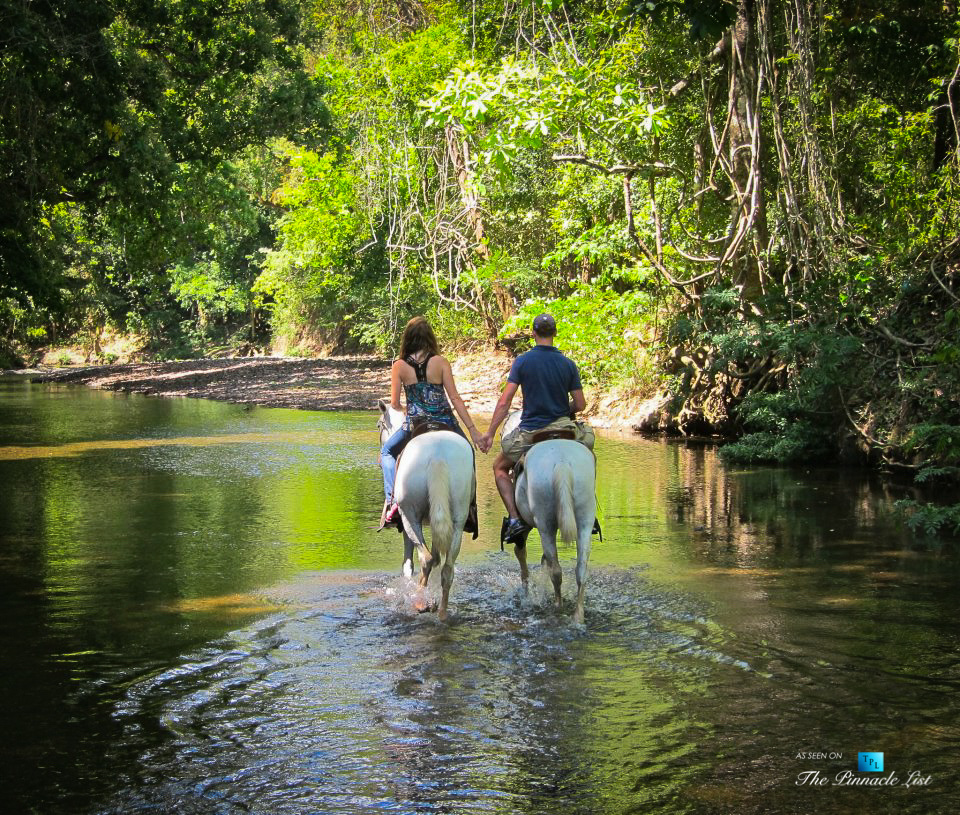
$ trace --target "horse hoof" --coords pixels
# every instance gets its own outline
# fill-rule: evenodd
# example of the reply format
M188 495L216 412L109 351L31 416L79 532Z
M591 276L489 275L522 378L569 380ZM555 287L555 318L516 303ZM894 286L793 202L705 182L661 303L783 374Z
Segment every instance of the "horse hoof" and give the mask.
M432 612L437 610L438 603L434 601L432 602L422 598L419 598L414 601L413 606L414 610L419 614Z

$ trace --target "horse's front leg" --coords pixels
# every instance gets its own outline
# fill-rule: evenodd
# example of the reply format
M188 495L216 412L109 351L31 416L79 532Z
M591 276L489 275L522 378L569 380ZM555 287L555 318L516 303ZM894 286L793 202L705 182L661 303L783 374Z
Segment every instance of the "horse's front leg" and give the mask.
M441 579L442 595L437 615L439 620L446 620L448 615L448 604L450 589L452 585L454 573L454 566L449 554L441 569Z
M424 588L427 586L432 568L439 562L439 558L435 558L434 555L427 551L425 546L417 550L421 566L421 576L419 582L419 587Z
M404 577L411 578L413 574L413 562L414 542L404 530L403 535L404 549L402 569L402 573Z
M555 599L557 606L561 606L561 594L562 572L559 561L556 544L557 529L540 529L542 546L544 554L541 561L541 565L546 565L549 569L555 593Z
M584 623L585 613L584 608L588 561L590 555L593 523L591 519L589 524L581 524L578 530L577 547L577 557L576 576L578 589L575 609L573 617L574 623L580 625Z
M435 562L424 541L423 530L421 522L405 512L402 515L405 539L410 538L411 546L416 548L421 567L421 576L419 582L420 587L426 587L430 573Z
M527 561L527 553L526 544L516 544L514 550L520 566L520 572L523 589L525 593L528 592L528 583L529 571Z
M441 561L441 555L436 546L432 545L429 557L425 562L422 560L422 567L423 575L420 583L421 587L425 587L433 568L440 565ZM423 551L426 552L425 546Z

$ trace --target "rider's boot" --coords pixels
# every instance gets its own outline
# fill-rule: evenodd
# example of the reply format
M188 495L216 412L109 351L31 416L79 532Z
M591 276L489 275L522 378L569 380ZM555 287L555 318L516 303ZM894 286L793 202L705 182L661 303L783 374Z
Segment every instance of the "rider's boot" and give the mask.
M520 518L511 518L507 517L503 519L501 531L501 550L505 543L512 543L520 547L525 546L528 535L532 528L524 521Z
M377 531L381 531L387 526L395 526L399 529L403 529L402 528L398 504L394 503L391 499L386 499L383 506L379 526Z

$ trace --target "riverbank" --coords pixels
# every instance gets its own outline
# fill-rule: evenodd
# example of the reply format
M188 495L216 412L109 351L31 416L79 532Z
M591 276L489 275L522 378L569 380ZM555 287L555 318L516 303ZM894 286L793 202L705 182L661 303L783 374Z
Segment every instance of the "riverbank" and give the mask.
M84 385L93 388L153 396L203 398L242 404L310 410L376 410L378 399L389 395L389 362L373 356L314 358L310 359L277 357L190 360L158 363L137 363L89 366L41 367L7 373L37 382ZM470 412L482 417L491 415L513 358L502 352L464 354L452 361L457 387ZM587 388L588 406L585 414L594 426L626 431L657 429L657 402L610 390Z

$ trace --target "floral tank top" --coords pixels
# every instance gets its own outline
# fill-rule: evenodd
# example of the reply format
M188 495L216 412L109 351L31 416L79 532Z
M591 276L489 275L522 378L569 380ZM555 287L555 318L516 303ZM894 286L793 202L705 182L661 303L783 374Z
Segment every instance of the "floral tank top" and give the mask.
M426 375L427 365L433 354L429 354L422 362L418 363L412 357L408 357L404 360L415 369L417 382L411 385L404 385L405 391L407 411L407 418L404 425L405 429L410 430L412 425L412 420L421 417L453 425L455 420L442 383L435 384L427 382Z

